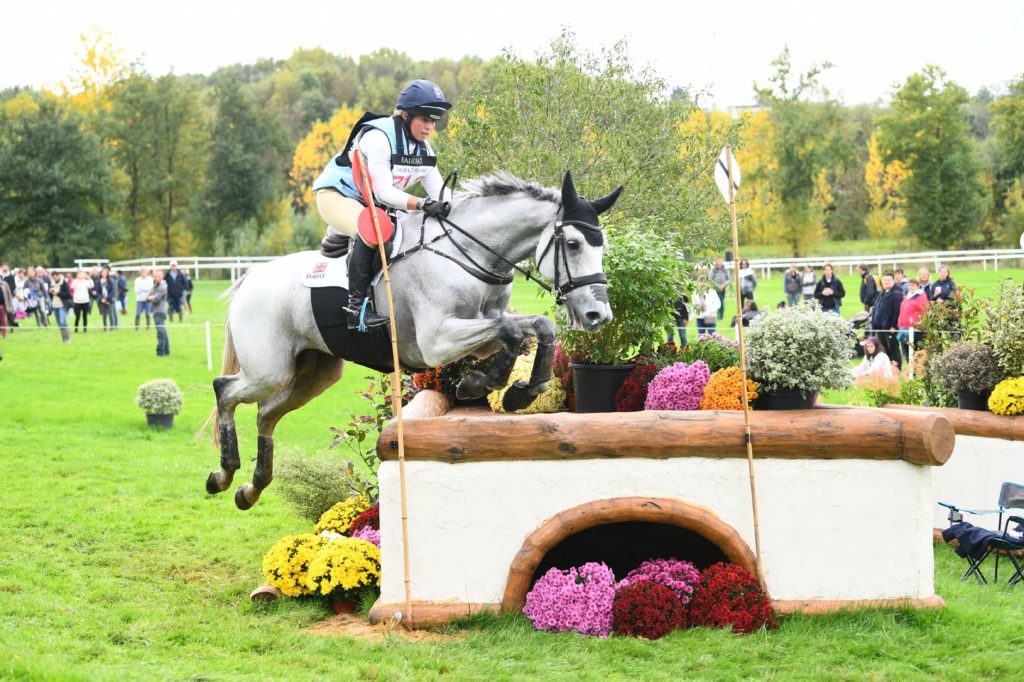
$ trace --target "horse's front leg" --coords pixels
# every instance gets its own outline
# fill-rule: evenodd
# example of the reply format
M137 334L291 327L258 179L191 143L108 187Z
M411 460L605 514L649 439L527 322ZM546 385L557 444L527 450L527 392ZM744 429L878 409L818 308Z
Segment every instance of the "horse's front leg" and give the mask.
M529 382L517 381L507 389L503 398L503 409L507 412L512 412L526 408L542 393L547 389L551 378L554 348L555 330L554 323L545 316L516 315L512 317L526 335L536 336L537 347L533 366Z
M524 338L524 332L511 316L502 316L498 318L480 319L468 319L450 318L442 322L428 339L416 339L427 365L440 366L464 357L483 346L497 342L501 345L487 373L475 371L464 377L457 388L457 397L462 400L475 399L506 386Z

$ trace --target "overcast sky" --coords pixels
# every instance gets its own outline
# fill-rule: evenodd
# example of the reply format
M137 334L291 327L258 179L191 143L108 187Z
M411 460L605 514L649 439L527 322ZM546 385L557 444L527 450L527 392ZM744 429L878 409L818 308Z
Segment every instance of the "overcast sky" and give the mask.
M703 104L720 108L752 102L752 82L764 83L771 72L770 61L788 44L797 69L828 59L835 64L823 82L847 104L887 100L894 84L931 62L937 64L973 94L983 85L1000 92L1008 81L1024 73L1024 2L877 1L808 3L768 1L701 2L510 0L365 1L359 2L236 2L177 0L156 3L145 0L91 0L35 2L8 0L0 11L0 88L16 85L40 86L59 82L75 67L78 35L93 25L109 32L128 57L141 60L149 73L209 73L219 66L267 57L286 58L295 48L317 46L354 57L388 46L422 59L473 54L489 59L506 47L527 58L551 42L564 24L574 30L583 46L595 50L626 37L635 63L650 65L669 82L711 92Z

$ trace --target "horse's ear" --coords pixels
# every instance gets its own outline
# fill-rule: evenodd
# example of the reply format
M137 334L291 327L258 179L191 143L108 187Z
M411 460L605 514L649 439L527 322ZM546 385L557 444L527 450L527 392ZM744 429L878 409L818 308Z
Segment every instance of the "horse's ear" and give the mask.
M592 201L591 204L598 215L602 214L609 210L614 205L624 188L621 184L619 187L607 195Z
M572 176L570 171L566 171L563 179L562 190L562 204L563 208L570 208L575 206L578 202L578 195L575 188Z

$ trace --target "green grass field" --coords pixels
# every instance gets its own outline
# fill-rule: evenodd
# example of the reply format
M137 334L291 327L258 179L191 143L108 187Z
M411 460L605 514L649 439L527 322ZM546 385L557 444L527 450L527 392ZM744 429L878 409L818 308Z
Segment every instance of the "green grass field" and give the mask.
M217 372L224 303L216 299L225 283L201 281L185 325L170 324L171 356L156 358L154 333L124 328L104 335L96 325L63 346L55 329L36 331L32 322L0 343L6 358L0 363L0 460L6 477L0 510L0 678L60 680L187 679L601 679L833 679L936 680L1019 679L1024 672L1021 589L957 583L962 563L944 546L936 547L936 587L947 603L945 611L919 612L899 609L783 619L780 630L745 637L705 630L680 631L656 642L534 633L523 617L481 618L470 623L462 640L413 644L396 639L379 644L311 636L306 628L329 615L323 603L288 599L266 607L250 604L247 593L261 582L261 556L282 535L308 530L305 522L290 513L272 485L251 512L236 511L230 494L208 497L202 483L219 458L210 442L192 440L213 404L210 382ZM326 455L331 433L360 402L353 394L369 372L353 366L339 384L282 422L277 432L278 455ZM151 431L133 401L137 385L156 376L174 378L186 393L185 409L170 432ZM255 443L254 409L244 406L237 416L244 464L235 482L251 475ZM525 312L548 306L530 287L517 282L513 306ZM206 370L203 322L213 322L215 371ZM962 272L960 280L987 290L995 283L991 274Z

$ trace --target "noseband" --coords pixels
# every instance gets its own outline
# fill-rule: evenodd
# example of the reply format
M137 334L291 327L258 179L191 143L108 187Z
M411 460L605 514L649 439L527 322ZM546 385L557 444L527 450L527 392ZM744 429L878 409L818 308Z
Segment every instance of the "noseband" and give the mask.
M594 284L607 284L607 278L603 272L599 272L574 278L569 266L567 255L566 240L563 226L570 225L584 231L588 243L600 242L603 238L603 233L600 227L586 223L575 221L556 221L551 239L545 247L537 261L538 271L543 260L553 246L554 270L554 290L556 294L556 303L564 304L566 295L575 289ZM566 278L564 282L560 282L561 268L564 268Z

